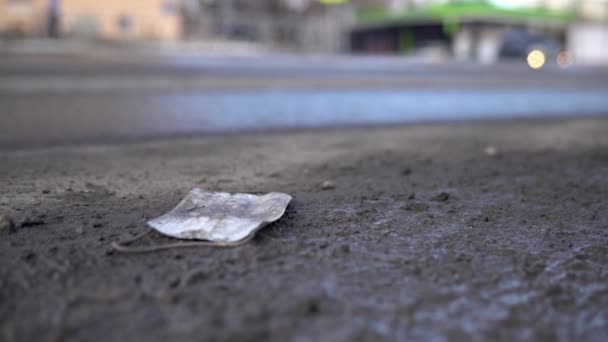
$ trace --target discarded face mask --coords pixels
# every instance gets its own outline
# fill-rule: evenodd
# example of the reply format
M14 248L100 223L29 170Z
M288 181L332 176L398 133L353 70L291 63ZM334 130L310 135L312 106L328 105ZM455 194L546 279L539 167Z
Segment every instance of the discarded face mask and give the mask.
M164 235L182 239L189 239L213 241L225 243L234 243L246 239L267 224L278 220L284 213L288 204L291 200L291 196L281 193L271 193L261 196L249 194L234 194L215 192L207 192L199 188L194 188L172 211L147 223L153 228Z
M207 246L237 246L249 241L259 229L283 216L292 197L283 193L270 193L263 195L241 194L234 194L218 192L208 192L195 187L175 208L166 214L148 222L149 226L164 235L180 239L191 240L205 240L196 242L171 244L160 246L138 248L125 246L143 236L137 237L126 242L114 243L114 249L123 252L144 252L168 248L206 245Z

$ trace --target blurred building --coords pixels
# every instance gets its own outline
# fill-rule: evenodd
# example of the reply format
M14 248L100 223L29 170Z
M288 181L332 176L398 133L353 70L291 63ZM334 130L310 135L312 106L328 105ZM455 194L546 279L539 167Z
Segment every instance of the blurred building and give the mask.
M354 23L354 13L353 6L347 1L328 1L328 3L318 0L192 0L184 2L184 28L185 38L191 40L210 40L243 41L262 45L273 50L283 50L301 52L313 52L334 53L348 51L348 35Z
M263 50L312 53L420 54L492 63L501 58L522 58L533 48L542 50L552 59L566 50L582 64L608 64L608 0L127 0L0 0L0 33L11 37L54 36L126 41L156 40L161 41L185 40L195 42L192 46L228 51L237 46Z
M43 32L46 27L48 18L47 11L48 8L46 0L0 0L0 34L13 37L22 37L31 36Z
M175 40L180 38L181 22L179 0L102 0L61 0L61 26L63 34L74 36L97 37L113 40Z
M97 38L107 40L172 40L183 39L191 41L220 43L245 42L273 50L334 53L348 51L348 36L354 22L354 11L350 1L344 0L150 0L0 0L0 33L13 37L30 37L61 36L65 38Z
M405 0L359 0L357 4L357 20L351 35L351 47L354 52L396 54L410 53L431 47L442 48L449 54L461 60L475 60L485 63L492 63L503 57L521 57L534 47L545 51L550 57L554 57L564 50L570 50L579 62L591 64L601 63L608 64L608 0Z
M102 0L0 0L0 30L8 35L23 36L60 36L95 38L109 40L175 40L181 37L181 13L179 0Z

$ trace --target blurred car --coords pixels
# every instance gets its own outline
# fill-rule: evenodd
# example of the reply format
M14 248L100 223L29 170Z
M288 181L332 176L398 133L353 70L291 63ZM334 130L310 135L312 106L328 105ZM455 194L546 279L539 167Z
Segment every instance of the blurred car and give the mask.
M548 61L555 60L560 52L563 51L563 46L554 38L531 33L524 29L511 29L503 34L502 44L499 55L501 59L525 59L531 51L536 50L542 51L546 57Z

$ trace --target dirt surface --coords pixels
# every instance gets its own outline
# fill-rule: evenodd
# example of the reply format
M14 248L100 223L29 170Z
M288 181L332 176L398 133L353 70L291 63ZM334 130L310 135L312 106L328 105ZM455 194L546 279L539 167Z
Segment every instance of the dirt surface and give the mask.
M239 135L0 152L0 211L15 223L12 228L5 218L0 235L0 341L47 341L288 340L404 340L607 341L608 331L608 118L422 125L388 128L349 129L263 135ZM264 229L247 245L230 249L196 248L133 255L112 252L110 242L129 238L146 230L145 222L170 210L194 186L230 192L286 192L295 197L283 219ZM153 234L139 245L153 245L170 240Z

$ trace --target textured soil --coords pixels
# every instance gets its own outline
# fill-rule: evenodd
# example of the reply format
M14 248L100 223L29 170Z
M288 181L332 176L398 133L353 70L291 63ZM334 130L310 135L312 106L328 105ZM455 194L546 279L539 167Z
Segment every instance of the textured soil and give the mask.
M0 152L0 213L6 215L0 234L0 341L47 341L290 340L401 340L608 341L608 118L587 119L418 125L389 128L368 128L154 140L117 144L55 147ZM218 249L206 247L162 251L145 254L122 254L111 251L111 241L130 238L146 230L146 221L170 210L194 186L230 192L286 192L295 197L282 220L261 230L255 239L242 247ZM152 233L138 245L164 244L171 240Z

